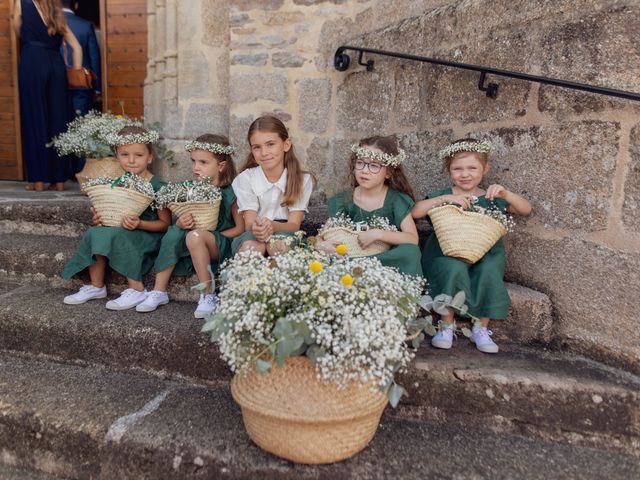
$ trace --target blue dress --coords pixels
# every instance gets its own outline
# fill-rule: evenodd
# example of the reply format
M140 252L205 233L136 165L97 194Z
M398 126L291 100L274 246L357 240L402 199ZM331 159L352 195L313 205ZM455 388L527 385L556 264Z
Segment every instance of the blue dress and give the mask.
M66 124L72 119L72 111L68 91L66 69L60 52L63 36L59 34L48 36L47 28L31 0L21 0L22 20L20 32L21 51L18 71L23 155L28 182L64 182L70 176L70 161L68 157L60 157L55 150L46 146L52 137L66 130Z

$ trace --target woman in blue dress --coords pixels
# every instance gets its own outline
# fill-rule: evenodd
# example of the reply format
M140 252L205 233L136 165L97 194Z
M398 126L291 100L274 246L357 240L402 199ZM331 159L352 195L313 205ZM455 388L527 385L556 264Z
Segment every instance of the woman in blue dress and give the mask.
M73 50L73 68L82 68L82 48L68 26L59 0L19 0L14 3L13 25L20 38L21 51L18 73L23 157L25 162L27 179L27 190L43 191L45 182L49 182L52 189L63 190L65 181L70 175L70 162L68 158L60 157L55 150L46 146L52 137L66 130L66 123L72 119L72 111L68 90L66 68L60 50L63 39Z

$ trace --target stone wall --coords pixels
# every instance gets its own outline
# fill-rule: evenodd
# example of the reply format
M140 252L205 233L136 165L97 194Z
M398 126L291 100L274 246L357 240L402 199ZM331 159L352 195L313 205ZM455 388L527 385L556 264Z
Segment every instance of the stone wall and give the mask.
M501 84L497 99L489 99L477 88L478 74L377 56L373 73L358 65L355 53L348 72L336 72L332 64L336 47L351 44L484 65L640 92L640 52L637 46L640 5L635 0L465 0L459 1L303 0L227 1L201 1L178 15L178 91L175 102L180 120L167 131L174 140L192 133L185 126L193 111L211 106L211 118L197 125L205 130L228 129L233 142L246 154L246 127L258 115L271 111L287 122L299 155L319 181L317 201L344 188L349 143L375 133L396 134L411 157L407 167L417 196L447 184L434 153L451 139L469 135L491 139L497 147L487 182L499 182L531 199L536 210L508 239L508 279L547 293L555 304L556 338L574 349L622 363L640 371L640 332L635 297L640 287L640 224L638 208L640 201L640 104L523 81L493 77L488 80ZM208 31L218 39L215 47L206 43ZM207 21L206 9L216 10L215 22ZM150 113L157 116L162 109L150 102ZM207 62L194 60L202 48ZM226 110L228 123L218 119ZM172 85L169 76L162 85ZM189 29L183 36L183 22Z
M211 131L227 133L229 129L228 77L229 47L229 2L221 0L148 0L149 56L145 86L145 117L150 121L159 121L162 125L166 144L176 152L177 165L170 168L166 165L155 165L157 173L165 178L175 180L190 177L191 168L183 149L184 139L192 139L203 133Z

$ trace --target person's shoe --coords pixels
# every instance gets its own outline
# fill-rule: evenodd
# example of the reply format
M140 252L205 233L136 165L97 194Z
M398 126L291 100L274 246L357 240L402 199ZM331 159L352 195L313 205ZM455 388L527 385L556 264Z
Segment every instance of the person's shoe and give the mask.
M440 328L436 335L431 339L431 343L434 347L442 349L449 349L452 347L454 332L455 327L453 323L449 325L441 323Z
M154 290L149 292L145 300L141 303L136 306L136 312L150 312L156 310L158 306L163 305L169 303L169 297L167 292Z
M106 297L107 293L106 286L99 288L92 285L84 285L74 294L66 296L63 301L66 304L71 305L75 305L82 304L90 300L95 299L101 299Z
M472 335L470 339L476 346L478 350L484 353L497 353L499 350L499 348L493 341L490 337L493 333L485 327L478 327L474 326L472 330Z
M195 318L201 319L206 317L204 315L211 314L214 310L217 303L217 298L215 294L208 294L206 295L201 295L201 296L198 302L198 305L194 313Z
M127 288L129 289L124 290L120 296L116 299L108 301L105 305L107 309L112 310L126 310L134 307L142 303L146 298L148 294L146 290L141 292L131 288Z

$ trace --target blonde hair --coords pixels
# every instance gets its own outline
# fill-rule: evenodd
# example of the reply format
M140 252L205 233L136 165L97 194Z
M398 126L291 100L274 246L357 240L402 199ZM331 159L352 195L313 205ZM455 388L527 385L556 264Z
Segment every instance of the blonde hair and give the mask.
M286 207L290 206L296 203L302 195L303 183L303 177L306 172L302 170L300 163L295 154L293 144L291 147L284 155L284 165L287 170L287 182L281 206ZM253 133L257 131L272 133L276 133L283 142L290 137L284 124L276 117L267 115L258 118L250 125L247 137L250 145L250 139ZM251 151L240 169L240 172L258 165Z
M449 174L451 165L454 159L460 156L471 153L475 156L485 169L489 163L489 157L488 153L471 151L462 150L455 153L444 158L442 168L443 173ZM478 142L478 140L471 138L464 138L462 139L458 139L452 142L452 145L459 143L468 142Z
M49 35L52 36L56 34L64 35L67 31L67 22L62 8L61 0L33 0L34 4L42 15L45 24Z

